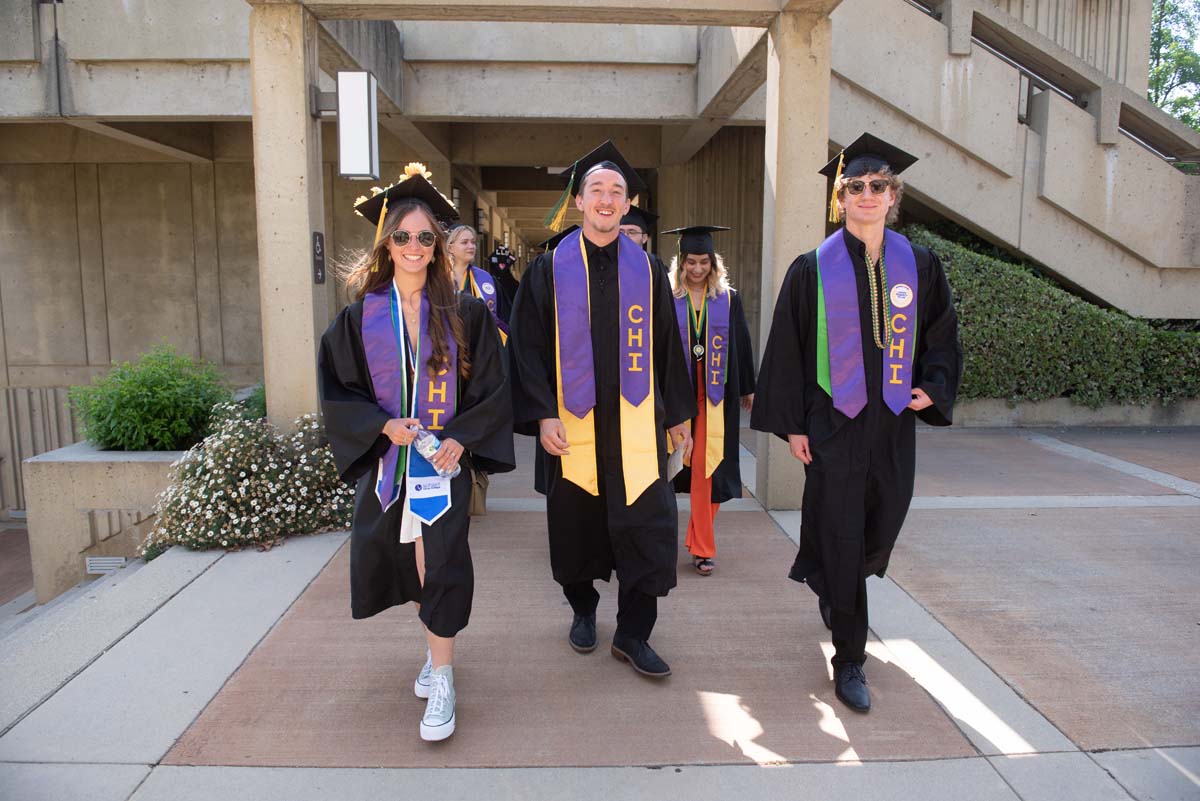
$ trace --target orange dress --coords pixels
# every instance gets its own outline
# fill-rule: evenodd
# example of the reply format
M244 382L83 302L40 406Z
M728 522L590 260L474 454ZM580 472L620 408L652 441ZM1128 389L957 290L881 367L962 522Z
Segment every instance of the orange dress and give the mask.
M693 431L693 444L690 486L690 515L685 546L693 557L710 558L715 556L715 546L714 523L720 504L712 502L712 478L705 476L705 462L707 429L706 422L707 399L703 360L696 362L697 379L698 412ZM696 460L697 453L700 458L698 464Z

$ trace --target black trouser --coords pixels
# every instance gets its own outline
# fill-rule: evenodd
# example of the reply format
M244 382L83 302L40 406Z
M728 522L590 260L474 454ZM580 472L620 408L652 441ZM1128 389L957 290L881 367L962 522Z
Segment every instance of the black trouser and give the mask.
M629 590L619 586L618 595L617 628L616 635L643 641L648 640L657 618L657 597L635 590ZM591 581L566 584L563 585L563 591L575 614L586 616L595 614L600 596Z
M843 666L854 664L862 665L866 660L865 650L868 632L868 606L865 577L860 577L858 581L855 610L852 614L837 611L836 607L831 610L832 637L835 653L831 660L835 672Z

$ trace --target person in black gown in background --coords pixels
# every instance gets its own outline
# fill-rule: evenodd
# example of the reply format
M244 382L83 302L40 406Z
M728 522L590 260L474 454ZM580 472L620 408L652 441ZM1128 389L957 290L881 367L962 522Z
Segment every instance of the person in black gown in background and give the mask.
M903 187L899 174L917 159L866 133L820 171L835 179L830 221L845 215L845 224L815 250L799 256L790 266L781 287L760 370L750 427L786 438L793 456L805 464L800 547L789 577L808 584L818 597L822 617L832 632L836 697L853 709L865 713L871 706L863 668L868 629L866 576L883 576L913 495L915 463L915 419L937 426L950 426L962 365L956 315L945 273L935 254L885 227L896 220Z

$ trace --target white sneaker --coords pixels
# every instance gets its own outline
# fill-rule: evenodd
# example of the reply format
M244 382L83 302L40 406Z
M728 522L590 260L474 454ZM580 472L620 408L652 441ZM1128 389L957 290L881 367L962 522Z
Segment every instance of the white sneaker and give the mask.
M415 681L413 690L417 698L426 699L430 698L431 678L433 670L431 657L431 653L427 649L427 658Z
M446 665L432 670L430 694L425 713L420 725L420 734L422 739L428 741L439 741L448 738L455 731L455 696L452 666Z

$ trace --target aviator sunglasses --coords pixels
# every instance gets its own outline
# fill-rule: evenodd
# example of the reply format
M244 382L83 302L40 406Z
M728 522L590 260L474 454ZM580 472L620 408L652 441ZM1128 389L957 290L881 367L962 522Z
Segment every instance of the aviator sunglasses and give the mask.
M890 187L890 182L886 179L875 179L868 182L858 179L845 181L842 186L848 194L857 196L861 194L868 184L873 195L880 195Z
M435 233L429 230L423 230L415 235L417 242L424 247L433 247L437 241ZM409 231L403 230L396 230L391 233L391 240L398 246L402 247L408 245L413 236Z

